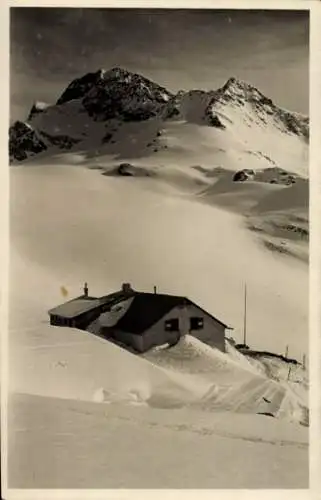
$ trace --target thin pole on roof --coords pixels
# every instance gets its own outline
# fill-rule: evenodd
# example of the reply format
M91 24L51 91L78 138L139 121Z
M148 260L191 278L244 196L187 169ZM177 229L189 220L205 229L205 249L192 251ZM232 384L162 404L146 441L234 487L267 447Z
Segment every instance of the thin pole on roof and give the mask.
M247 329L247 286L245 283L244 294L244 315L243 334L243 344L246 345Z

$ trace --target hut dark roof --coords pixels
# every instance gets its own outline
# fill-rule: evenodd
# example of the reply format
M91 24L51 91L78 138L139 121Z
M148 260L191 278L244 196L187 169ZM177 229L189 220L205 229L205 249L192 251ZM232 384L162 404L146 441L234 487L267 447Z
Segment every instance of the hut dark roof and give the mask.
M152 326L174 308L179 305L184 305L187 299L183 297L149 293L136 293L129 307L120 318L115 326L120 330L135 334L141 334Z
M211 317L218 323L226 328L230 328L227 325L203 309L198 305L186 297L173 295L154 293L139 292L132 290L122 290L99 298L91 297L84 295L71 300L48 311L49 315L56 315L67 318L76 318L87 312L96 309L99 315L98 320L102 327L110 327L130 333L140 335L156 323L174 308L178 306L193 305ZM116 314L111 309L118 304L122 304L122 310Z
M112 305L124 300L128 299L128 298L133 296L137 293L133 290L127 291L119 290L121 291L114 292L110 294L100 297L100 301L101 305Z
M101 327L109 327L129 333L140 335L151 327L156 323L174 308L178 306L190 305L194 305L210 316L216 321L225 327L228 328L225 324L202 309L186 297L161 294L139 292L135 292L129 300L122 301L123 311L118 317L116 315L114 322L108 314L100 316L99 320Z

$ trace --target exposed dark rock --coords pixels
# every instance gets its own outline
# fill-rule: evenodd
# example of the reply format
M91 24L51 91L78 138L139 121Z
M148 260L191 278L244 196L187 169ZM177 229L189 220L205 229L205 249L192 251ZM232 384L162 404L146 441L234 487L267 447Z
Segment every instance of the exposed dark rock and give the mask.
M146 169L147 168L135 166L129 163L121 163L120 165L108 171L104 172L103 176L114 176L137 177L151 177L152 173Z
M309 121L308 117L302 117L293 113L284 110L280 110L279 115L287 130L291 133L296 135L300 135L304 136L308 140L309 138Z
M20 121L16 121L9 129L9 155L10 159L14 159L20 161L27 159L31 155L37 154L46 150L47 146L38 136L34 129L28 124Z
M112 138L113 137L112 133L105 133L107 134L103 137L102 142L105 143L111 142L110 141Z
M89 114L96 120L106 120L117 117L126 121L143 121L157 115L166 105L168 101L172 96L166 89L140 75L129 72L120 68L116 68L104 73L100 72L100 76L87 88L82 100L82 104Z
M305 228L293 224L289 224L284 228L288 231L290 231L299 234L302 239L308 239L309 237L309 230Z
M221 129L225 129L226 127L221 121L217 115L208 113L207 116L207 120L208 124L214 127Z
M81 98L85 96L90 89L91 89L101 81L103 77L103 73L99 69L99 71L89 73L83 76L72 81L65 90L57 101L56 105L59 105L72 100Z
M263 170L256 171L254 176L254 180L261 182L266 182L274 184L285 185L290 185L296 183L297 176L292 173L278 167L270 167ZM265 155L260 155L263 156Z
M134 175L131 169L134 167L132 165L127 163L122 163L124 164L120 164L117 170L118 174L124 176L132 176Z
M253 177L254 173L253 171L248 169L244 169L236 172L233 177L233 181L236 182L243 182Z
M174 118L179 116L180 114L179 104L178 99L178 95L177 95L169 101L166 107L166 111L164 117L165 120L168 119Z
M291 175L288 175L286 179L286 184L289 185L293 184L297 181L296 180L295 176Z

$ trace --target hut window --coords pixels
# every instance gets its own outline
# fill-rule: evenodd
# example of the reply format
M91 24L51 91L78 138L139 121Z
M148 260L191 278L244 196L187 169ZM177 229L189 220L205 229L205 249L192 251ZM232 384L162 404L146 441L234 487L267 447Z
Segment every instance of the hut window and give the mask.
M172 319L170 319L165 321L165 330L168 331L179 331L179 320L176 318Z
M191 317L190 320L190 330L198 330L203 329L204 325L203 318L201 317Z

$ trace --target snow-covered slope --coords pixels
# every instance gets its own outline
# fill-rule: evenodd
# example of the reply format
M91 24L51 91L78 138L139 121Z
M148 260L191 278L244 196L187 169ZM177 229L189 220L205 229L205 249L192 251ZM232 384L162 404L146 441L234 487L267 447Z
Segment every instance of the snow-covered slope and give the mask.
M235 412L269 414L282 417L299 422L304 422L307 414L305 403L288 388L285 383L278 382L272 377L262 373L253 365L247 362L242 355L237 359L229 355L229 351L225 354L204 344L191 336L187 335L178 345L172 348L147 353L144 358L160 366L166 367L169 372L191 374L198 380L201 386L207 383L206 391L190 405L208 411L218 411L227 410ZM291 399L292 407L287 403Z
M223 353L202 343L193 337L187 335L174 347L153 350L140 357L89 333L67 328L45 326L20 332L19 342L12 342L11 355L13 360L10 381L11 392L34 394L59 398L110 403L140 404L154 408L188 408L206 411L227 411L252 414L268 414L298 423L305 423L307 409L302 397L292 391L289 385L263 373L245 359L236 359L228 353Z
M306 117L281 109L251 85L233 78L229 79L222 88L208 92L199 90L181 91L174 96L164 88L141 76L119 68L114 68L108 71L100 70L72 81L53 106L36 102L28 116L28 125L46 146L40 158L51 157L62 152L82 153L84 160L96 158L103 163L105 155L124 158L151 158L160 162L168 162L171 154L172 160L184 153L186 165L200 157L209 166L220 166L233 170L241 168L263 168L276 166L307 176L309 124ZM10 129L10 150L12 160L19 160L38 155L39 150L31 144L16 144L16 123Z
M13 487L81 488L182 487L201 488L306 487L308 483L307 406L308 375L301 369L294 370L289 381L285 364L269 359L249 359L229 344L224 355L188 337L171 349L155 350L140 358L85 332L48 326L48 309L80 293L83 283L88 281L90 293L99 296L119 289L122 282L130 282L136 290L149 291L156 285L161 292L188 296L209 312L227 321L234 328L233 339L242 342L244 282L248 290L247 341L252 348L283 354L288 347L291 356L301 361L308 350L308 268L304 259L292 259L292 255L307 257L308 221L308 186L307 175L308 120L279 109L250 85L231 79L220 90L180 92L175 96L145 78L117 69L92 73L71 83L54 106L36 102L26 123L21 122L11 127L10 151L17 164L10 170L10 390L9 482ZM247 169L244 182L234 181L235 170Z
M11 168L10 328L9 333L10 364L9 463L9 483L12 487L81 488L181 487L200 488L306 487L308 483L308 430L298 423L306 420L306 388L271 380L266 373L243 358L234 359L231 352L223 356L190 339L171 350L147 354L146 359L138 358L85 332L48 326L47 310L66 299L61 287L71 297L79 295L83 282L88 281L90 293L100 295L119 289L120 283L130 281L135 288L149 291L156 284L160 291L187 295L213 314L225 319L235 328L233 337L242 340L243 308L243 283L248 283L248 342L254 348L282 353L288 344L291 356L301 359L308 347L308 274L306 265L266 251L243 225L240 216L189 196L199 177L196 169L189 178L183 176L183 169L172 171L172 184L157 177L128 177L100 176L96 170L57 164ZM256 413L274 413L279 419ZM182 183L189 195L182 195ZM231 466L238 472L230 476Z
M102 404L16 394L10 397L11 423L9 430L9 485L16 488L89 489L194 489L239 489L308 488L309 477L307 435L306 428L264 416L223 413L206 413L193 410L176 409L166 410L134 405Z
M303 487L307 481L307 430L297 424L303 418L305 410L299 397L291 394L289 388L266 377L240 357L236 361L229 353L223 354L188 336L173 348L154 351L139 357L88 333L66 328L42 326L26 331L20 330L19 341L11 344L11 390L9 412L10 419L9 484L13 487L103 487L215 487ZM242 469L242 474L226 474L226 467L206 468L211 447L211 465L231 450L230 464ZM130 467L123 467L124 461L147 461L143 472L132 475ZM282 464L290 460L297 473L291 478ZM252 464L249 470L242 464L245 452ZM170 455L175 462L175 475L167 462ZM192 467L187 482L182 483L184 472ZM272 472L273 468L284 469L283 475ZM265 413L283 417L279 420L268 417ZM264 464L264 475L258 473ZM94 460L95 467L87 469ZM58 467L49 467L54 461ZM100 443L104 443L103 456Z
M60 288L63 284L72 296L77 296L82 283L87 281L95 294L100 295L119 289L120 283L130 281L137 290L152 290L155 283L164 293L185 294L215 315L224 319L240 333L243 322L243 285L247 281L249 293L249 341L252 347L282 353L288 343L294 356L301 360L309 342L307 336L308 270L306 265L268 251L260 245L256 235L243 227L240 216L197 201L189 196L185 197L153 178L119 178L97 175L96 171L75 167L45 165L13 168L11 172L11 315L13 323L27 327L39 321L47 321L46 311L61 301Z

